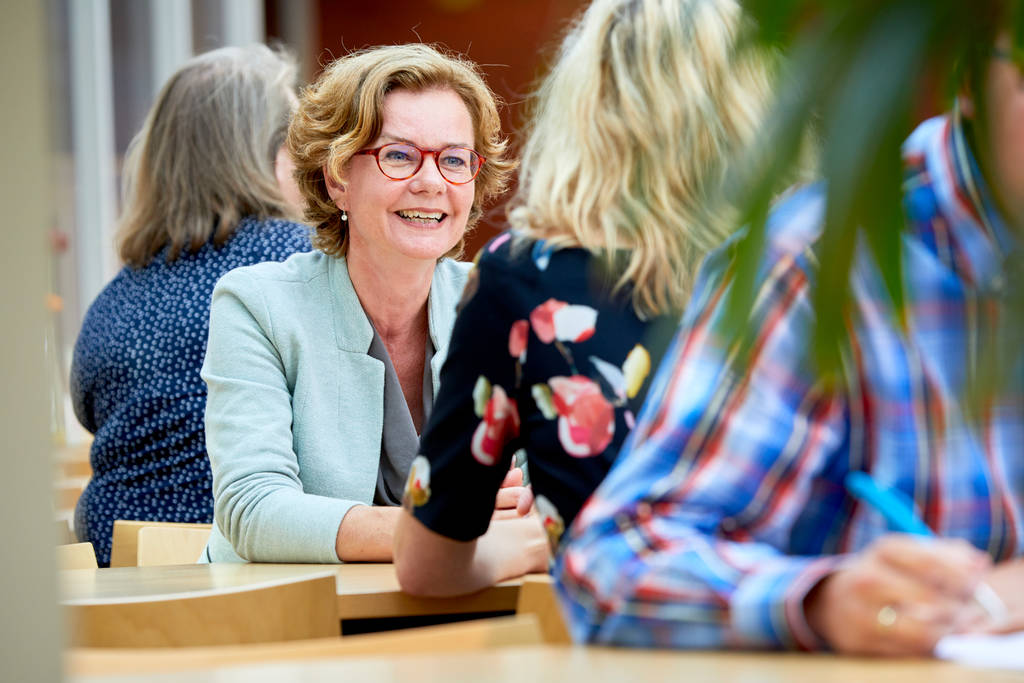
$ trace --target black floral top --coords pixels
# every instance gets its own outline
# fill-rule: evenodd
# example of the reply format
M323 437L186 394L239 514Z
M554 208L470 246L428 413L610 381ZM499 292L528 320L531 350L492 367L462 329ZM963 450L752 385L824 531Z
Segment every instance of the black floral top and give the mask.
M553 547L610 468L642 405L652 371L665 351L679 318L670 314L646 322L633 310L630 290L611 293L617 276L607 271L606 260L581 249L551 249L543 242L528 241L505 233L492 240L480 253L465 290L441 378L441 385L408 478L403 503L429 529L455 540L472 540L487 531L498 489L519 448L525 451L537 508Z

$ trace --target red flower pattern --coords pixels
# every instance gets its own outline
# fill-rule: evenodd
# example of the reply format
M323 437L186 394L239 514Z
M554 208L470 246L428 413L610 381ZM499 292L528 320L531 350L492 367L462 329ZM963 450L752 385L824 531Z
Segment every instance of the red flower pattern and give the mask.
M529 330L529 324L526 319L515 321L511 328L509 338L509 351L510 355L523 361L526 350Z
M596 383L586 377L575 375L571 377L553 377L548 381L553 395L554 406L559 416L558 425L558 434L560 442L568 454L577 457L589 457L603 452L612 440L614 433L614 408L604 396Z
M530 314L530 322L536 335L542 342L549 344L556 340L564 342L582 342L593 336L595 330L597 311L591 307L579 305L570 305L565 302L551 298L536 307Z
M478 462L485 465L494 465L498 460L506 443L519 434L520 422L516 401L509 398L501 386L493 385L482 420L474 432L471 442L471 453Z

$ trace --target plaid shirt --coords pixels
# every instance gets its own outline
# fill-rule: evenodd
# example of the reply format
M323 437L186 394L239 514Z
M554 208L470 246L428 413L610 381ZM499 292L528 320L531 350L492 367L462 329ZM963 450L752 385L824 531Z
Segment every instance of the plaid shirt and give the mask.
M846 554L863 548L888 531L882 516L848 496L842 483L848 471L866 470L884 487L897 488L913 498L924 521L940 535L963 538L1001 560L1024 551L1024 403L1021 362L999 368L1014 378L973 417L963 406L970 365L985 352L984 335L998 324L998 294L1004 286L1003 259L1015 246L995 211L955 118L936 118L923 123L905 143L905 205L909 221L903 240L906 329L901 331L878 270L862 245L851 274L850 342L842 387L826 390L809 362L813 313L809 296L815 272L814 245L821 228L825 195L820 185L792 192L773 212L768 225L768 247L752 321L757 333L748 365L741 369L729 359L730 340L720 332L724 293L729 284L727 248L708 256L678 336L663 362L637 426L611 473L581 512L554 570L575 639L634 646L820 648L821 644L805 622L801 603L808 590Z

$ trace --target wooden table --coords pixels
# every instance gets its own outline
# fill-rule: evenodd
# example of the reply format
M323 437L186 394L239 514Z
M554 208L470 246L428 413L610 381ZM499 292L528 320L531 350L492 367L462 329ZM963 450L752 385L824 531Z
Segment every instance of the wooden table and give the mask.
M450 683L454 681L507 681L517 683L565 683L579 680L588 683L619 683L624 680L651 682L710 681L725 683L790 683L794 681L828 681L834 683L998 683L1022 680L1020 672L973 669L934 660L891 660L842 658L828 655L703 652L664 652L574 647L532 646L467 652L354 657L341 659L270 662L237 667L188 671L188 683L267 683L298 679L306 683L349 681L371 681L375 683ZM181 680L181 672L162 674L133 674L129 676L82 676L69 679L77 683L101 683L130 680L140 683L162 683Z
M521 581L509 581L471 595L454 598L418 598L402 593L392 564L345 564L341 565L217 563L152 567L126 567L60 571L62 604L100 600L146 598L162 595L213 591L319 574L328 571L336 574L339 615L342 620L423 616L510 611L514 611Z

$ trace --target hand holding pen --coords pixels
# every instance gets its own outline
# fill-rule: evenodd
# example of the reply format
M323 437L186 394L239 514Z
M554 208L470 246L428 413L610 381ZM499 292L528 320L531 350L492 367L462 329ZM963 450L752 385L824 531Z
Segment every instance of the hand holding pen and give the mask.
M883 536L862 551L852 554L835 570L813 588L804 601L804 609L809 625L835 650L846 653L885 655L928 655L940 638L954 631L975 606L975 592L980 579L991 567L991 558L961 539L922 538L927 529L913 514L912 508L902 501L879 503L888 497L871 481L865 486L854 477L846 482L852 494L883 513L891 528L905 532Z
M897 490L883 489L865 472L852 472L846 478L846 487L851 494L863 503L870 505L883 516L893 531L927 537L935 537L934 533L915 513L912 502ZM1006 607L990 586L983 582L978 582L975 587L971 597L995 625L1007 621L1008 615Z

